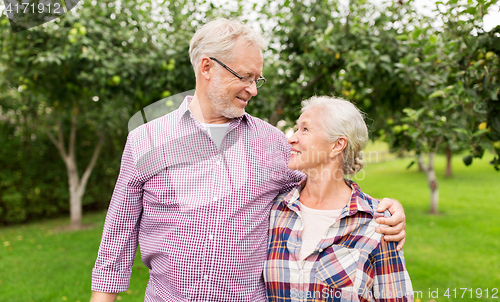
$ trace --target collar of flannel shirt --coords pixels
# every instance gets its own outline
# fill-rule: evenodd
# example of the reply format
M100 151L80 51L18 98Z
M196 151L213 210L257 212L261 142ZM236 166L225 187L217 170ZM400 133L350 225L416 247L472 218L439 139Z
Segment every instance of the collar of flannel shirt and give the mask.
M346 183L353 191L351 198L348 204L343 208L340 217L337 219L341 219L347 216L353 216L359 211L365 212L371 214L375 218L382 217L383 213L376 212L371 204L369 197L364 193L361 190L358 184L353 181L348 179L343 179ZM305 177L300 183L285 196L280 200L284 205L290 209L295 212L300 212L299 203L299 199L301 192L305 186L307 181L307 177Z

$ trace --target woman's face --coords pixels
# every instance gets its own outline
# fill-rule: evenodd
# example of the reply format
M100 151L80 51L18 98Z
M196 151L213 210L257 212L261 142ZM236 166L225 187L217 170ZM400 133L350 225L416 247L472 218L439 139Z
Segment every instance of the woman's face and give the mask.
M292 148L289 165L287 166L292 170L299 170L309 175L312 173L320 173L326 163L328 163L331 157L333 143L328 142L325 132L317 117L317 108L311 108L303 113L297 122L295 133L288 139L288 142Z

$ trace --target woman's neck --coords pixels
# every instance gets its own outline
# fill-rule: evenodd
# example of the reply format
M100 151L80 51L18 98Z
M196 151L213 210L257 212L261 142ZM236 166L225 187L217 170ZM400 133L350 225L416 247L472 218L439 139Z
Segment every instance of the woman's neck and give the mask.
M330 210L341 209L346 206L349 202L352 190L344 181L342 170L338 170L337 173L332 173L328 174L324 173L319 177L312 177L308 176L305 186L301 192L300 199L301 203L310 208L324 210Z

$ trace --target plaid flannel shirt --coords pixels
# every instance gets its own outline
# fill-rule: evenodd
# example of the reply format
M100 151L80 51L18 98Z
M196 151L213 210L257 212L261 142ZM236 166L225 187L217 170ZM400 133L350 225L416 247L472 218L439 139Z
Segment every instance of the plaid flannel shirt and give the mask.
M363 193L356 183L349 180L345 181L353 190L350 201L342 210L341 214L323 236L313 253L303 261L299 261L299 253L302 243L302 224L299 200L300 193L305 184L305 179L298 186L288 193L282 194L277 197L271 211L268 257L265 266L264 274L267 290L268 301L333 301L337 302L354 301L413 301L413 291L410 279L405 267L403 252L396 250L397 242L381 242L382 234L376 233L375 228L380 225L374 220L384 215L375 211L379 202L371 197ZM391 216L386 210L385 216Z

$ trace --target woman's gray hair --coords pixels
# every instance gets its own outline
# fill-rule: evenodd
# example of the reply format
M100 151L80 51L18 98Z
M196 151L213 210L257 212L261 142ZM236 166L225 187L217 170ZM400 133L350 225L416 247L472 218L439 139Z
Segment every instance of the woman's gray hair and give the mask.
M322 126L329 141L334 143L341 135L347 138L347 145L342 154L342 166L345 174L354 174L363 168L363 155L361 151L368 139L368 130L364 120L364 114L352 103L343 99L325 96L316 96L302 102L302 113L312 108L319 109L315 111L318 120Z
M191 63L195 72L196 77L198 72L198 66L204 56L215 57L224 62L232 62L234 58L234 46L237 39L241 37L245 39L249 45L254 45L258 47L262 50L266 48L266 42L262 36L256 32L249 26L238 21L221 18L207 23L194 34L190 42L190 48L189 50Z

